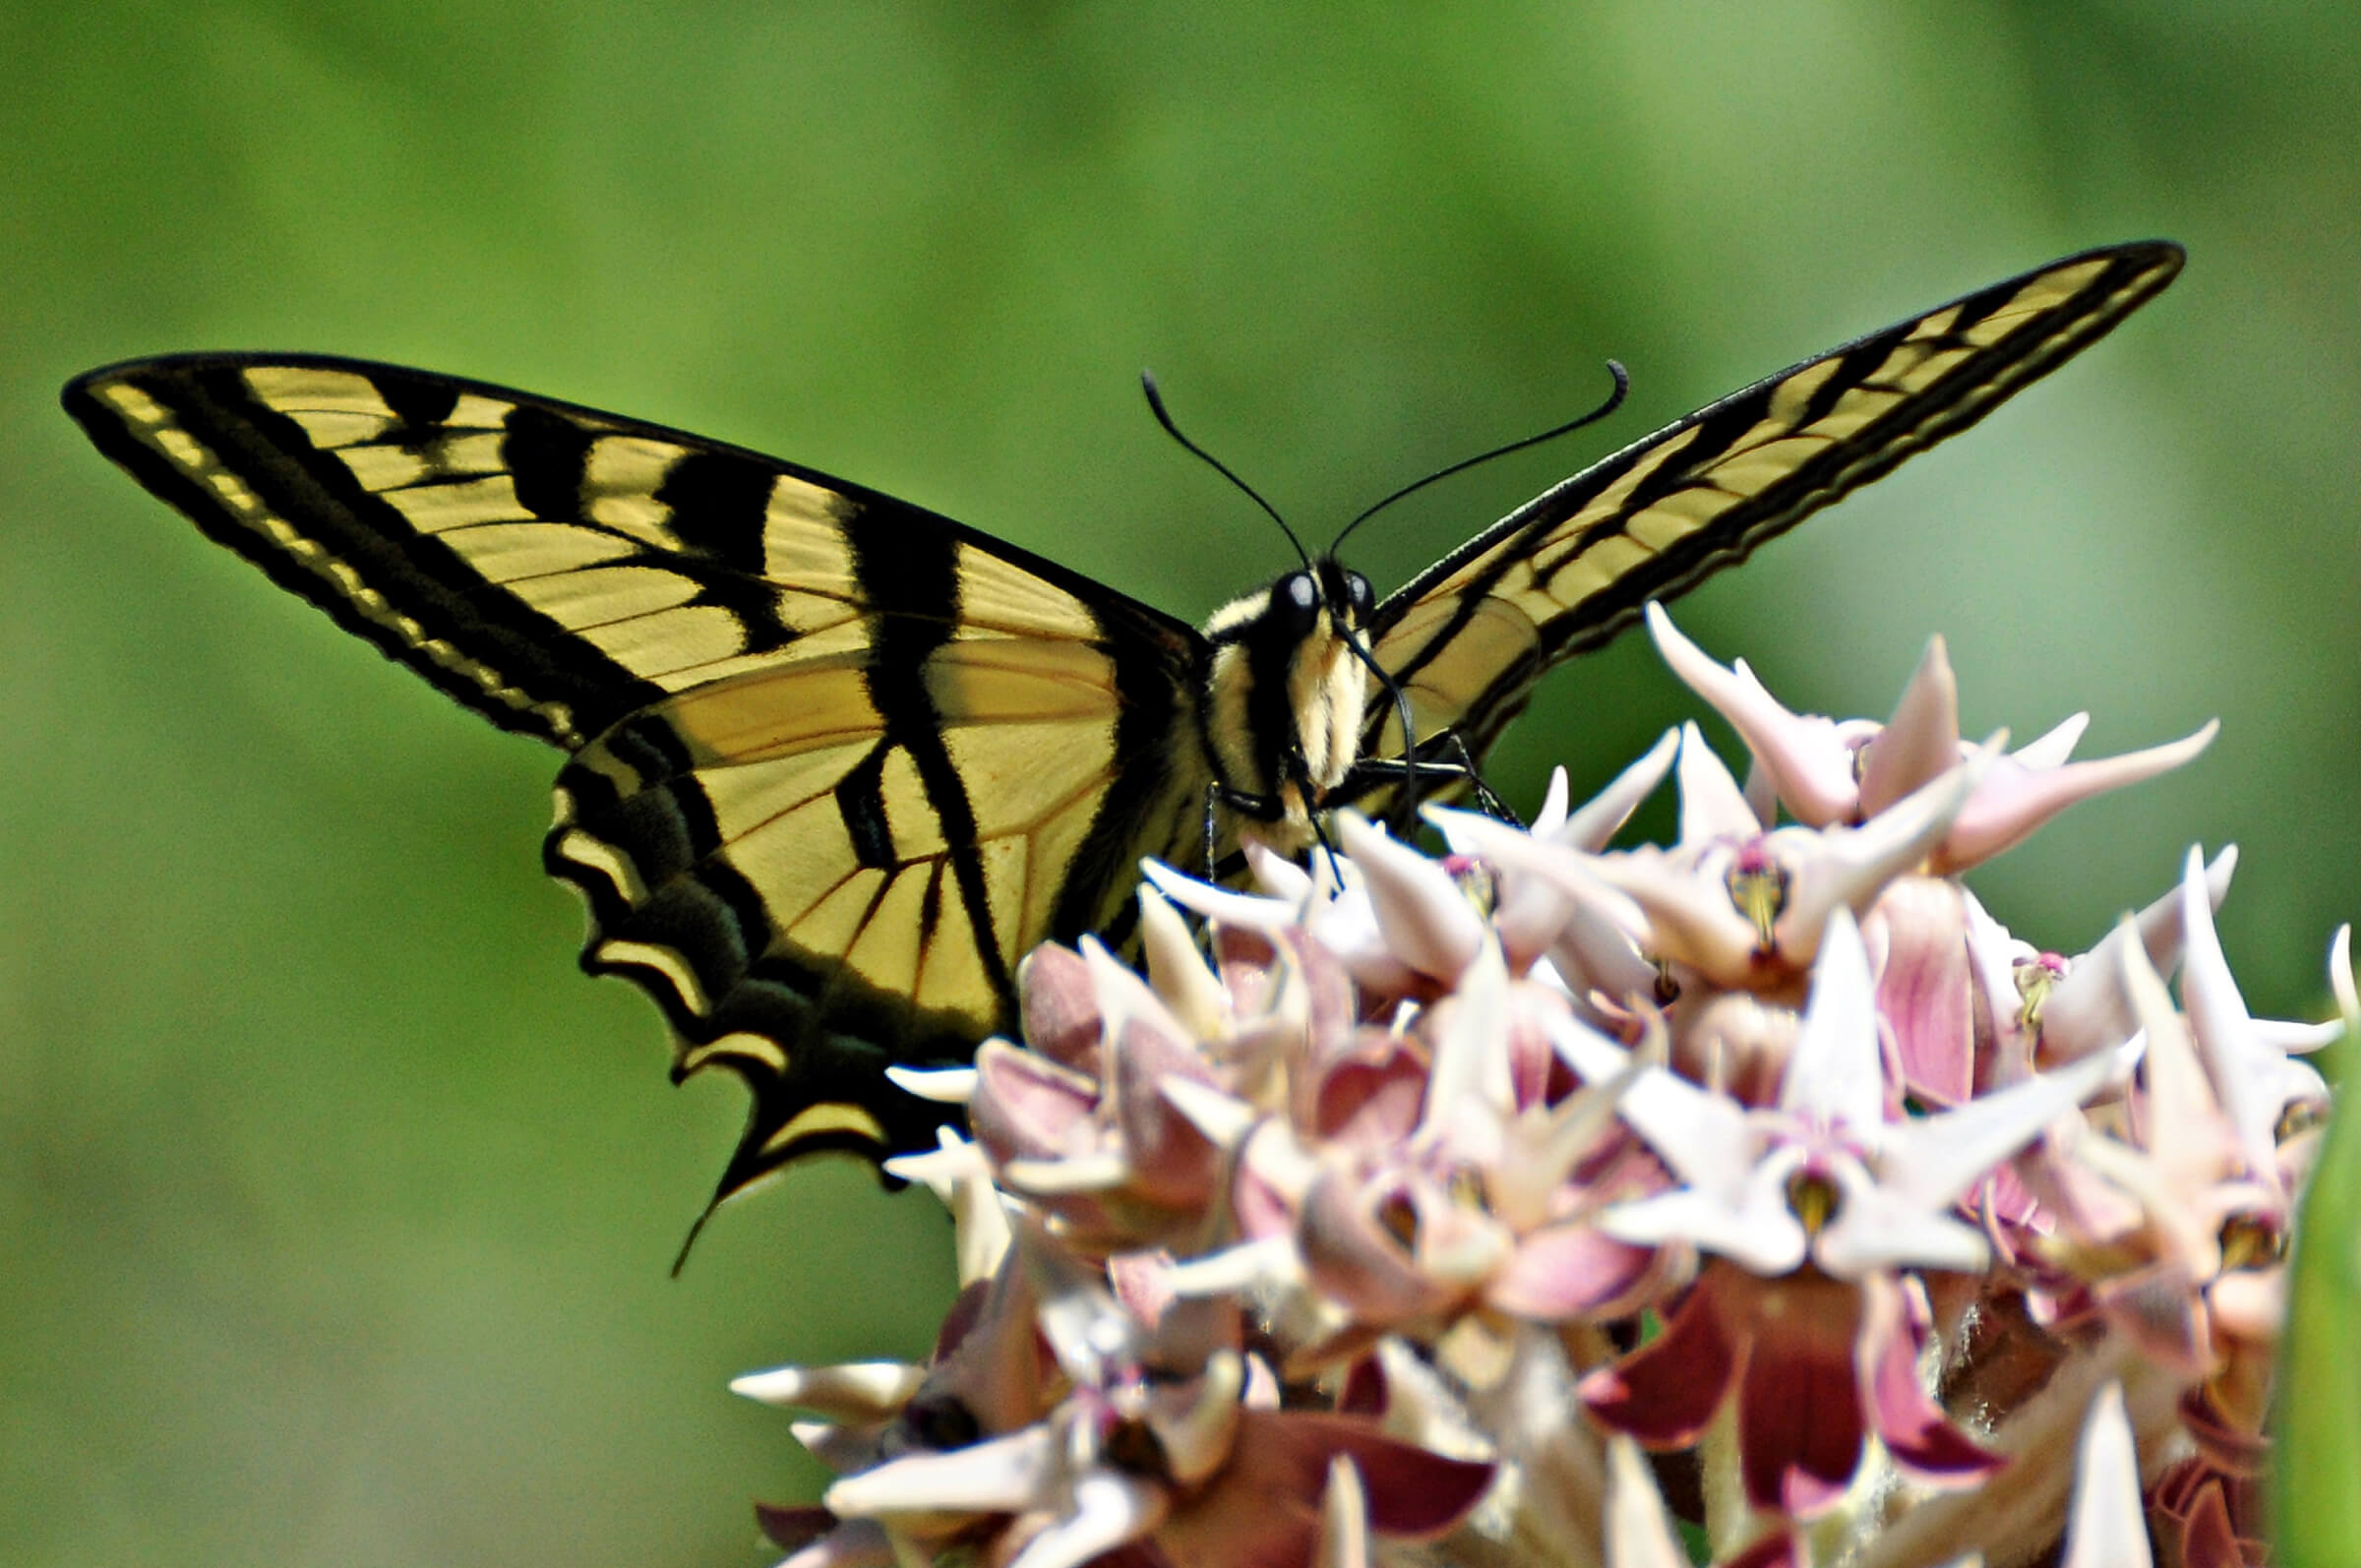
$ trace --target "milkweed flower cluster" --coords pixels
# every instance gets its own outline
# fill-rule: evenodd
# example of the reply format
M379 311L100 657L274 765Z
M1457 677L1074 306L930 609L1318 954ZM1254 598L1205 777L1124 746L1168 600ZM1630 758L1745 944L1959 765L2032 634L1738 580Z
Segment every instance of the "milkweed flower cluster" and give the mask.
M940 1192L956 1215L962 1290L930 1361L782 1369L741 1379L742 1393L812 1413L796 1433L839 1477L817 1507L762 1510L789 1568L850 1568L949 1559L1000 1568L1359 1568L1372 1561L1670 1568L1683 1563L2220 1568L2260 1561L2257 1496L2292 1211L2319 1139L2329 1090L2299 1059L2340 1029L2250 1017L2212 927L2234 861L2191 852L2177 883L2072 958L2015 937L1956 878L2076 801L2178 766L2212 735L2100 761L2069 761L2080 720L2015 752L1962 744L1953 680L1936 641L1886 725L1794 715L1739 665L1717 665L1650 609L1665 658L1745 740L1753 764L1742 785L1687 726L1575 811L1560 776L1533 827L1430 809L1449 853L1434 859L1345 814L1311 870L1250 848L1251 894L1152 869L1140 901L1144 978L1093 943L1037 950L1021 973L1024 1043L988 1042L971 1069L921 1086L965 1102L973 1134L895 1168ZM1676 843L1606 847L1669 772L1680 793ZM2344 932L2331 980L2354 1012Z

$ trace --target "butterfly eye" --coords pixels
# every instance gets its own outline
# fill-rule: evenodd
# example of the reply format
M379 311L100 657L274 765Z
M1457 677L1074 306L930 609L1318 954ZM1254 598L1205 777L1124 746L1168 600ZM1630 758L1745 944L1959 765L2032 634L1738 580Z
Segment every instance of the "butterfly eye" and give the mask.
M1373 607L1373 591L1367 579L1358 573L1348 572L1345 575L1348 596L1351 605L1357 615L1365 616Z
M1290 629L1300 633L1308 633L1316 623L1321 604L1321 595L1317 584L1308 573L1294 573L1282 579L1274 592L1273 603Z

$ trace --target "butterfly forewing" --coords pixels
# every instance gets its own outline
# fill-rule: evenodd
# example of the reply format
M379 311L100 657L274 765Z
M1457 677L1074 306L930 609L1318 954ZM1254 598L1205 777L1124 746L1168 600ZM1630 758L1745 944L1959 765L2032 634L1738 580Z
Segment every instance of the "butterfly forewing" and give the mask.
M1479 758L1549 666L1611 637L1652 599L1669 598L1919 451L1961 430L2095 339L2170 281L2184 259L2178 245L2150 241L2082 253L1978 291L1762 380L1623 450L1544 494L1423 573L1380 605L1373 620L1375 654L1407 694L1422 745L1451 732ZM1372 689L1363 755L1395 755L1403 750L1396 711Z
M499 724L568 747L662 692L630 666L516 592L481 592L501 580L613 582L607 565L629 560L637 548L626 532L538 519L515 489L514 467L548 443L523 405L430 377L299 360L265 362L195 356L97 371L68 388L65 405L102 450L212 536L253 559L275 579ZM470 515L480 526L445 537L448 522Z
M592 908L585 967L636 980L661 1003L679 1039L678 1070L724 1063L748 1079L756 1102L724 1193L810 1149L852 1148L875 1157L927 1144L941 1114L891 1087L884 1067L964 1060L984 1033L1013 1027L1015 964L1032 945L1120 919L1137 856L1201 845L1204 772L1189 707L1198 645L1194 631L1082 577L909 505L738 448L509 391L374 364L299 357L182 356L96 371L69 388L66 404L103 450L213 535L474 708L570 751L545 860Z

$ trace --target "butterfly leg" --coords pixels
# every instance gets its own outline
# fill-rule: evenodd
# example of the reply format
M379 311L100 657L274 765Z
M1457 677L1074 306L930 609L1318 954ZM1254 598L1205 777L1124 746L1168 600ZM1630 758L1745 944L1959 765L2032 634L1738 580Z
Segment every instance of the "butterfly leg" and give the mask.
M1519 815L1500 799L1483 778L1462 735L1454 730L1447 733L1448 748L1456 753L1457 766L1467 779L1479 809L1491 817L1521 827L1525 825Z
M1275 823L1287 820L1293 812L1290 800L1282 794L1260 795L1216 782L1208 786L1205 807L1205 863L1207 879L1220 880L1243 866L1242 852L1224 859L1219 855L1218 809L1226 809L1252 821ZM1318 796L1304 758L1300 754L1289 756L1282 764L1301 801L1311 801ZM1337 852L1323 821L1325 806L1308 814L1308 825L1319 848L1336 858Z
M1289 758L1290 771L1303 801L1310 802L1317 798L1317 792L1310 777L1307 763L1300 752ZM1315 809L1308 813L1308 819L1319 848L1327 853L1332 862L1339 858L1326 830L1323 812Z
M1286 815L1286 806L1279 797L1252 794L1216 781L1206 787L1203 827L1204 839L1203 876L1218 883L1238 874L1244 866L1243 851L1235 851L1225 857L1221 852L1220 813L1225 810L1253 821L1276 822Z
M1219 841L1217 822L1217 811L1223 803L1225 788L1218 782L1211 782L1206 786L1203 820L1203 875L1208 880L1218 880Z
M1323 811L1347 806L1384 787L1400 791L1388 810L1389 819L1404 825L1398 834L1414 821L1412 815L1422 790L1429 793L1455 786L1467 787L1481 811L1498 819L1522 826L1521 818L1487 786L1462 740L1455 735L1439 739L1438 749L1458 754L1455 757L1366 759L1356 764L1339 786L1322 799Z

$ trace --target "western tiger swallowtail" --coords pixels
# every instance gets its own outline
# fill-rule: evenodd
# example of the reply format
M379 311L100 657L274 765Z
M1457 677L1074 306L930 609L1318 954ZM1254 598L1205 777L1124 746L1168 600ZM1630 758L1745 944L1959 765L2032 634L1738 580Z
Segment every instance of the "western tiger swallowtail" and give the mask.
M206 352L120 363L74 380L63 402L103 452L203 529L471 708L565 751L545 865L587 898L586 970L629 977L654 996L676 1035L675 1078L719 1063L748 1082L754 1105L715 1201L808 1151L891 1152L929 1146L943 1113L890 1083L887 1065L959 1063L987 1033L1012 1030L1017 962L1037 942L1127 928L1136 864L1144 855L1196 867L1251 829L1302 848L1319 813L1400 789L1411 766L1481 757L1543 673L1914 452L1964 428L2111 329L2175 275L2182 250L2151 241L2089 251L1982 289L1770 376L1628 446L1509 513L1384 599L1326 554L1219 611L1202 632L1083 575L920 508L788 462L686 433L457 378L332 357Z

